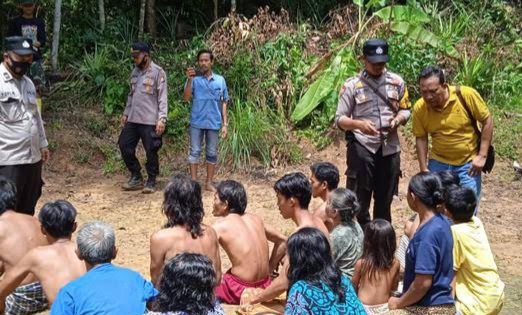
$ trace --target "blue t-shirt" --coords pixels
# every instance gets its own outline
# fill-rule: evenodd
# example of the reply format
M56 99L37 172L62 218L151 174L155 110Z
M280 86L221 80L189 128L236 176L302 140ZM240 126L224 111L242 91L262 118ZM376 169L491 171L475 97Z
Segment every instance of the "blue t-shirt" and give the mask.
M51 308L51 315L89 315L93 314L100 315L142 315L146 310L146 302L158 295L158 291L154 287L151 282L147 281L138 273L129 269L119 267L106 263L95 267L79 278L69 283L60 290Z
M192 94L193 100L191 112L191 118L190 123L192 127L203 129L220 130L222 123L222 117L221 112L222 103L229 100L228 90L226 84L225 79L220 75L213 73L209 79L203 76L197 76L192 79Z
M293 284L290 290L285 308L285 315L302 315L306 314L313 315L367 315L353 288L349 279L343 274L342 280L345 296L344 301L339 301L331 289L324 283L319 287L302 280Z
M417 304L420 306L432 306L446 304L454 304L454 300L451 293L451 283L454 276L453 263L453 240L449 221L442 214L437 214L417 230L409 244L406 254L406 263L404 277L404 293L408 290L415 278L415 274L432 275L432 285L426 294Z

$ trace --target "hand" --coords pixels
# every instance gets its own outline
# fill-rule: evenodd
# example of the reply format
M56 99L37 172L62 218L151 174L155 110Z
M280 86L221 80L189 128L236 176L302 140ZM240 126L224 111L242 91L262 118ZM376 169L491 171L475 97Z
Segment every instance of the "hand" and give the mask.
M378 132L376 128L374 123L370 121L364 120L360 120L359 123L358 129L363 133L367 135L372 135L374 136L378 134Z
M399 304L400 298L394 297L390 297L389 301L388 302L388 306L390 310L392 310L399 309Z
M186 71L186 74L188 79L192 79L195 75L196 77L196 72L194 68L190 67L188 67Z
M472 160L472 164L470 169L468 172L470 176L479 176L486 162L486 157L478 155Z
M120 119L120 127L123 127L127 121L128 117L127 115L122 115Z
M257 304L256 303L252 303L254 297L258 295L259 295L259 293L263 291L263 289L257 288L246 288L241 295L240 300L240 310L245 313L249 314L253 309L253 304Z
M401 124L401 123L397 116L395 117L394 117L389 120L390 128L390 129L394 129L400 126Z
M161 136L164 133L165 129L165 124L162 120L158 120L156 126L155 131L157 132L155 133Z
M226 138L228 134L228 129L226 125L223 125L221 130L221 134L222 138Z
M41 151L41 155L43 163L45 163L49 160L50 156L50 152L48 148L44 148L40 149Z
M33 44L34 47L39 48L41 47L41 43L38 41L34 41Z

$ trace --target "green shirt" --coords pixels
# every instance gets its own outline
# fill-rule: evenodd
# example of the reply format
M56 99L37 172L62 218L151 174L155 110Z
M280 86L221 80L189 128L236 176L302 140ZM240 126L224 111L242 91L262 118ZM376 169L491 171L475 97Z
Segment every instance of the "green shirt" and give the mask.
M332 245L333 258L336 264L347 277L351 279L353 275L356 262L362 255L363 247L363 240L364 234L358 222L351 222L345 225L341 224L335 227L330 234Z

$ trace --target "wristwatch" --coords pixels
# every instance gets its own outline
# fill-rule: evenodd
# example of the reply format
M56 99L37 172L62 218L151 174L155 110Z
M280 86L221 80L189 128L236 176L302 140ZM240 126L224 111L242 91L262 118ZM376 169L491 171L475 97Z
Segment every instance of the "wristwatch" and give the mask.
M166 117L162 117L158 120L160 121L164 124L166 124L167 120Z

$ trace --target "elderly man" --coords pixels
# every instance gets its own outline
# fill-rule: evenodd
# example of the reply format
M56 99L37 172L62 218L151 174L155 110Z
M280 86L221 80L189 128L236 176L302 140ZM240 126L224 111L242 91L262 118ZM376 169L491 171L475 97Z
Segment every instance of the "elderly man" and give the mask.
M115 234L111 226L102 222L91 222L82 227L77 236L77 253L79 258L84 261L87 270L86 274L68 284L60 290L51 308L51 315L82 315L93 314L116 315L142 315L146 310L146 303L153 299L158 293L151 283L145 280L139 273L125 268L115 266L110 262L116 257Z
M43 184L42 177L42 163L46 162L49 158L48 142L45 133L41 116L37 106L35 87L31 80L25 75L31 65L33 58L33 46L31 40L23 37L6 37L5 42L6 51L3 55L3 62L0 66L0 174L14 181L17 188L17 202L14 210L28 214L33 215L36 204L41 194Z

